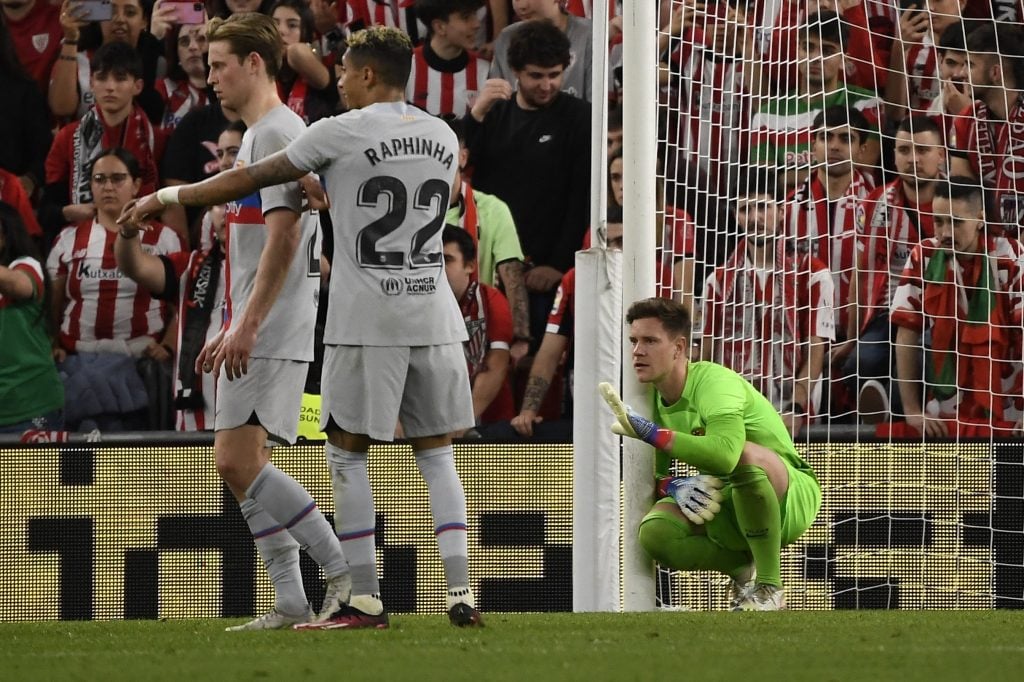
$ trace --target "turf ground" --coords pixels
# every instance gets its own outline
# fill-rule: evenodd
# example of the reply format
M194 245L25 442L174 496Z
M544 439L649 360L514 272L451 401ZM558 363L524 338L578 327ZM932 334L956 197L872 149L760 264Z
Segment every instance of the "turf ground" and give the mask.
M0 623L0 680L184 680L188 682L247 680L528 680L626 680L758 682L772 680L856 681L967 680L1003 681L1024 678L1024 614L1017 612L848 612L576 614L489 614L485 630L459 630L448 625L445 616L395 616L390 631L225 633L223 627L238 621L145 621Z

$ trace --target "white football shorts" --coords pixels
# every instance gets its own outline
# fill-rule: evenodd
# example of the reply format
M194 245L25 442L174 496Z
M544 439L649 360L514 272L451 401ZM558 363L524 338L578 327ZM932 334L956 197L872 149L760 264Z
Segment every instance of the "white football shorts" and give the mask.
M365 434L376 440L393 441L396 425L400 420L406 438L436 436L471 428L475 423L467 366L461 342L442 345L410 347L345 346L325 345L322 384L321 429L327 428L329 418L341 429L354 434Z
M281 444L292 444L296 442L301 404L309 363L304 361L261 358L249 358L247 374L229 381L222 368L217 384L215 411L215 431L226 430L249 424L258 424L264 427L268 433L268 440Z

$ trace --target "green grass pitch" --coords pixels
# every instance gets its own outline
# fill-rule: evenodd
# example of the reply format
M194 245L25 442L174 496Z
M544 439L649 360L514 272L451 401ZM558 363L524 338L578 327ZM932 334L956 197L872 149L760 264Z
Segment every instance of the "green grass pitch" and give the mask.
M223 627L240 621L141 621L0 623L0 680L183 680L187 682L247 680L522 680L533 682L552 680L625 680L762 682L767 680L940 681L1024 679L1024 615L1019 612L953 612L845 611L839 612L580 614L489 614L485 629L462 630L451 627L443 615L395 615L390 630L370 631L226 633Z

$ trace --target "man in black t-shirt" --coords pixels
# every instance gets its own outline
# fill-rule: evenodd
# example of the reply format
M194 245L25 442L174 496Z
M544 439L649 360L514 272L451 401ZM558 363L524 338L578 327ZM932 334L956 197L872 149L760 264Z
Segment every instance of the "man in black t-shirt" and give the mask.
M574 254L580 247L589 222L590 146L590 104L561 91L562 76L570 60L570 41L560 30L545 21L530 21L517 31L508 48L508 60L517 80L517 89L503 79L488 79L465 122L474 186L503 200L511 209L529 268L524 279L530 295L532 350L539 344L555 292L565 272L574 266Z

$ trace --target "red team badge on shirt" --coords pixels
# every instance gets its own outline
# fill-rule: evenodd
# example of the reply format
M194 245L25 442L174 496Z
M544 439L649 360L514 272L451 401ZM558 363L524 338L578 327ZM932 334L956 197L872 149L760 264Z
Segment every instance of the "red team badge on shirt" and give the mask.
M44 53L49 44L50 36L48 33L46 33L33 35L31 40L33 47L40 53Z

